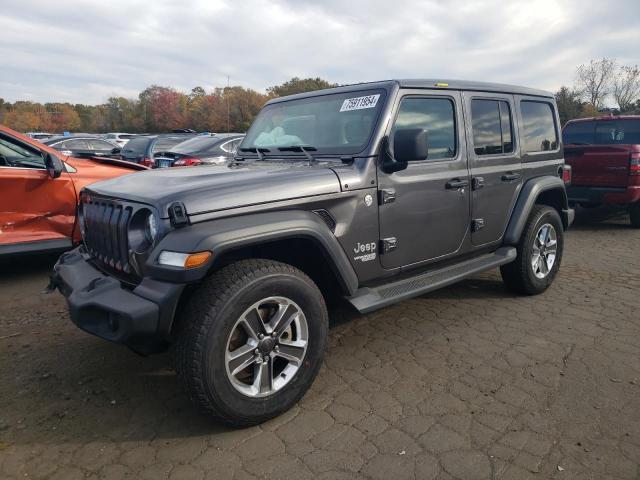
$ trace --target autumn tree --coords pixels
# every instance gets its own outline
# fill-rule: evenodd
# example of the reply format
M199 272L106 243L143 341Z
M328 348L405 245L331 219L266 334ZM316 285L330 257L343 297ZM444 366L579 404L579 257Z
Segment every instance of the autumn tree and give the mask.
M39 130L40 120L36 114L32 111L14 109L5 114L4 122L8 127L21 132L34 131Z
M305 78L303 79L295 77L290 80L280 85L274 86L267 88L267 94L271 96L278 97L328 88L337 86L337 84L329 82L318 77L314 78Z
M145 120L145 128L150 131L165 132L177 128L183 128L189 124L189 117L187 108L188 104L188 97L172 88L153 85L142 92L139 97L142 106L142 110Z
M635 102L640 98L640 70L637 65L635 66L622 66L615 78L612 89L613 96L621 111L626 112L632 110Z
M579 89L589 103L597 109L603 108L605 98L612 92L614 76L617 68L617 64L615 59L603 58L599 60L591 60L589 64L580 65L577 69L576 82Z
M52 132L73 131L77 131L80 126L80 118L73 105L66 103L46 103L44 107L46 111L46 119L41 126L41 129Z

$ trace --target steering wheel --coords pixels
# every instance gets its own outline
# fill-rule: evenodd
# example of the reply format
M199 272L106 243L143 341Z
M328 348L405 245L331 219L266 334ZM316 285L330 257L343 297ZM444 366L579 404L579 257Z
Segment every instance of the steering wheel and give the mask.
M5 156L1 154L0 155L0 166L11 166L9 162Z

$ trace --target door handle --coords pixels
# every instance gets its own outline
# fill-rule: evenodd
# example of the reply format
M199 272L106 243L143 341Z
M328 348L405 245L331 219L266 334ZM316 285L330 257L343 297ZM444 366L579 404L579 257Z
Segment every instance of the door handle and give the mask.
M445 187L447 188L445 189L461 189L467 187L469 184L468 180L453 179L446 183Z
M520 174L516 173L510 173L502 175L501 180L507 182L513 181L518 179L522 176Z

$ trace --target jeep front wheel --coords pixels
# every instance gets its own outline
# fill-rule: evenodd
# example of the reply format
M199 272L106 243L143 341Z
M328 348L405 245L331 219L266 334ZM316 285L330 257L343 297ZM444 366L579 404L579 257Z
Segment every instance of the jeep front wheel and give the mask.
M531 212L517 248L517 256L516 260L501 267L501 274L506 287L515 292L530 295L539 294L546 290L553 281L559 269L562 257L564 241L563 226L559 214L554 208L543 205L535 205Z
M178 339L177 368L191 399L220 421L233 426L247 426L257 424L276 416L293 406L309 388L321 366L328 330L328 316L322 295L312 280L299 270L289 265L269 260L244 260L229 265L209 277L192 296L180 319L182 330Z

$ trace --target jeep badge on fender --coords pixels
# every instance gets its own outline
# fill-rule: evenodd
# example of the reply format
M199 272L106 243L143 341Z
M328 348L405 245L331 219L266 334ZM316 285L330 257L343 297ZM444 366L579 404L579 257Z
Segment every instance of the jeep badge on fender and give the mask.
M84 244L60 257L51 280L67 298L71 319L80 329L148 355L177 342L177 371L191 400L219 421L236 426L255 425L288 410L309 389L322 363L328 332L327 300L338 295L364 313L440 288L479 272L499 267L507 288L524 295L542 294L552 283L561 265L565 231L573 220L562 177L564 161L556 104L552 93L521 87L485 83L432 80L401 80L351 85L270 100L261 110L229 165L146 171L94 184L84 189L79 204Z

